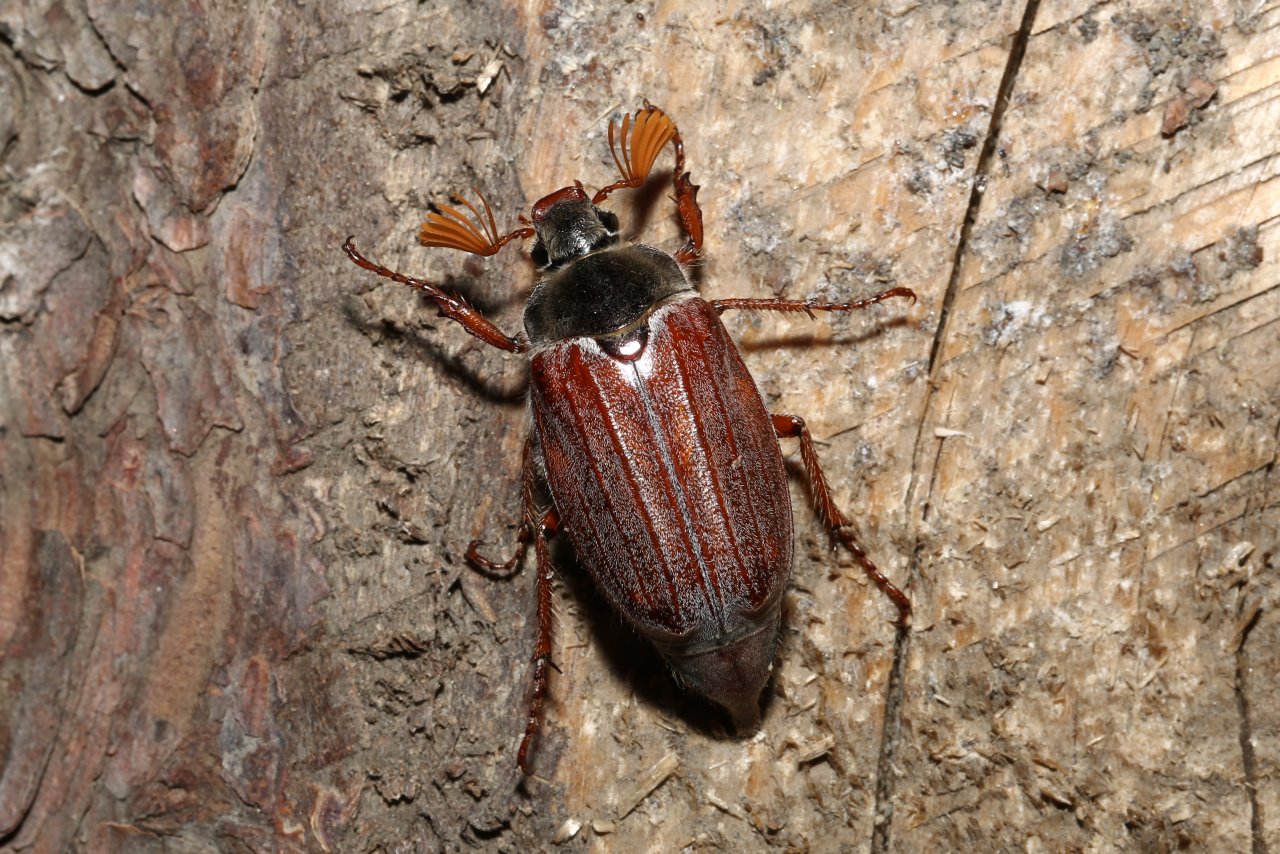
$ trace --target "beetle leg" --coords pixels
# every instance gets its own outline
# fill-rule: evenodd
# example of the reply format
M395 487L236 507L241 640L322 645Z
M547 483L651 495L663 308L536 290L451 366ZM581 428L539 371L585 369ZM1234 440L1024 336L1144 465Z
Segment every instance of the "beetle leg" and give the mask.
M353 263L378 275L419 290L434 302L442 317L446 317L460 323L467 332L489 345L506 351L518 353L527 350L527 342L507 335L459 296L452 295L425 281L404 275L367 259L356 248L353 239L349 237L342 248Z
M634 124L630 115L624 117L619 130L611 121L609 129L610 150L622 179L597 191L592 200L593 205L601 203L615 190L639 188L646 180L661 149L669 141L673 144L675 157L673 178L677 213L687 243L673 256L680 264L687 264L698 258L703 240L702 212L695 198L699 187L693 184L685 167L685 156L682 138L676 125L662 110L646 102L645 107L635 113Z
M469 544L465 556L470 563L486 574L502 578L509 577L517 571L526 553L528 545L537 529L540 519L537 503L537 480L536 469L532 462L533 440L531 435L524 445L522 460L521 517L514 554L504 562L497 562L484 557L479 552L480 540L474 540Z
M899 611L898 626L905 629L910 623L911 605L907 596L881 573L858 542L853 523L842 513L833 500L810 433L802 418L790 415L771 415L775 430L780 438L799 438L802 464L811 487L820 517L828 527L833 540L837 540L849 550L865 573L894 604Z
M524 445L523 458L521 523L515 553L502 564L483 557L478 553L479 541L471 541L466 552L467 560L487 574L505 576L513 575L525 556L530 539L534 542L537 577L536 581L538 638L531 661L532 669L530 698L525 730L517 755L517 763L524 773L529 774L527 755L534 736L538 729L547 686L548 669L555 666L551 660L554 620L552 583L554 568L550 558L549 539L558 532L559 520L555 509L539 510L537 499L538 470L534 460L533 439L531 435Z
M909 297L913 303L917 300L916 294L910 288L896 287L857 301L846 303L822 303L810 300L765 299L737 298L717 300L710 302L719 314L732 309L754 311L804 312L813 320L815 311L846 311L862 309L893 297Z
M479 553L480 540L473 540L468 546L465 556L466 560L485 574L498 578L507 578L515 574L525 555L530 537L528 528L522 524L517 535L517 543L514 553L506 561L498 562L485 557Z
M547 687L548 668L554 666L551 661L554 615L552 601L552 585L554 568L550 558L549 538L558 532L559 518L552 508L543 515L535 539L535 552L537 567L537 593L538 639L532 659L532 685L525 731L517 755L518 766L526 775L530 771L527 755L534 736L540 726L540 720Z
M675 161L674 181L677 215L686 238L686 244L674 254L674 258L681 264L690 264L700 255L703 242L703 230L702 213L695 196L700 187L692 183L689 172L685 170L685 159L682 139L677 128L672 138L675 151Z

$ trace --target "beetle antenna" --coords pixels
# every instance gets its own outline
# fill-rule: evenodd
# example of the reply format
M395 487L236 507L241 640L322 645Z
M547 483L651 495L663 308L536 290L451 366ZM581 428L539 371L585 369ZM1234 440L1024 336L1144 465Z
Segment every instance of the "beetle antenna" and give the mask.
M665 145L677 136L676 126L663 111L650 105L636 112L633 123L630 114L623 116L620 128L614 122L610 122L608 136L611 154L622 179L597 191L592 200L597 205L617 189L633 189L641 186L650 173L659 153Z
M484 210L483 214L471 203L461 196L452 197L470 212L470 218L457 208L447 205L439 205L443 213L429 213L419 232L419 240L424 246L454 249L486 257L496 253L513 239L533 237L535 229L525 226L499 238L491 207L481 192L473 186L473 191L479 198Z

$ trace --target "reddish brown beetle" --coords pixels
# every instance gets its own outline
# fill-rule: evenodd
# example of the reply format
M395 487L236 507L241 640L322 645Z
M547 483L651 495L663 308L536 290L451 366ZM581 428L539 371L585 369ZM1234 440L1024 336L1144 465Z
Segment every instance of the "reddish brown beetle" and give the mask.
M532 661L532 699L517 762L527 774L529 745L538 727L552 646L552 567L547 539L563 529L581 562L618 613L659 650L682 685L727 709L740 728L758 720L760 696L772 669L793 545L790 493L777 437L798 438L803 466L824 523L898 609L900 627L909 623L910 602L872 563L857 541L853 526L832 500L809 433L800 417L770 414L718 315L728 309L804 312L854 310L894 297L916 298L912 290L898 287L856 302L835 304L783 299L701 300L682 269L700 256L703 237L702 218L676 126L661 110L648 106L609 128L609 144L622 178L588 197L579 181L538 201L521 227L501 237L483 196L483 213L464 200L471 217L451 206L429 215L419 234L420 242L488 257L512 240L536 237L532 253L542 272L524 311L524 334L509 337L459 297L370 261L348 240L342 248L356 265L425 293L447 317L490 346L530 356L530 404L534 425L525 447L522 486L523 509L516 553L503 564L486 560L471 542L467 559L488 571L513 571L533 541L537 563L538 641ZM686 242L673 256L644 245L621 242L617 216L597 206L617 189L641 187L666 144L674 146L675 207ZM538 505L540 485L550 494L550 507Z

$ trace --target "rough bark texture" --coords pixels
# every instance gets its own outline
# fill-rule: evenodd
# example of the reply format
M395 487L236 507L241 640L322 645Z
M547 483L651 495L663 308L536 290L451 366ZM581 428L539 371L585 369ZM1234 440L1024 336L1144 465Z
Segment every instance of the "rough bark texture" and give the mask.
M1280 639L1278 431L1280 427L1280 5L1266 0L1068 2L727 3L334 3L152 4L35 0L0 4L0 459L0 845L7 851L317 851L564 850L1280 850ZM501 553L512 545L523 431L523 361L485 348L406 291L356 270L338 249L350 233L376 258L455 288L513 332L532 272L515 250L483 262L414 245L415 228L431 204L478 185L508 228L536 198L577 178L594 187L612 180L606 124L649 98L679 121L707 219L707 295L854 297L902 284L922 297L843 319L726 316L771 408L808 419L839 502L857 514L867 549L915 600L915 626L896 641L890 604L827 541L794 483L798 544L772 698L757 736L728 738L605 607L564 553L555 662L534 776L521 783L514 767L534 626L532 573L494 582L467 569L461 553L479 535ZM675 238L661 189L645 239Z

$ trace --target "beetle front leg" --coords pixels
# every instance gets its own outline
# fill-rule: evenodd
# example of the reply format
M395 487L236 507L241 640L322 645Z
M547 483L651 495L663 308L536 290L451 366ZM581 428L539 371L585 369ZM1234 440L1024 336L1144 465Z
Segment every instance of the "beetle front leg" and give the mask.
M677 215L686 238L686 244L674 254L674 258L681 264L688 264L697 259L701 252L704 234L701 209L696 200L696 196L699 186L692 183L689 172L685 171L685 157L682 139L677 128L672 137L675 153L675 170L673 175Z
M907 596L881 573L858 542L853 524L840 510L833 500L810 433L803 419L789 415L771 415L775 430L779 438L797 438L800 443L801 461L811 488L820 517L828 527L831 537L840 542L850 551L865 573L894 604L899 612L898 625L901 630L910 625L911 605Z
M553 509L547 511L542 519L535 537L535 553L537 568L537 591L538 639L532 659L531 694L525 732L518 751L517 763L523 773L530 774L527 757L533 738L540 726L540 720L547 687L548 669L553 666L551 659L554 623L554 614L552 602L552 585L554 568L550 558L549 539L558 532L559 518Z
M434 302L441 316L457 321L469 333L489 345L509 352L524 352L527 348L527 342L508 336L462 298L445 292L428 282L397 272L366 258L356 247L352 238L348 237L342 248L351 261L362 268L381 276L416 289L424 294Z
M611 121L609 129L610 149L622 179L600 189L592 198L592 204L599 204L617 189L638 189L649 175L658 154L669 140L673 145L675 157L673 178L677 215L687 242L674 256L678 263L687 264L695 260L700 253L704 235L701 209L695 199L699 186L693 184L685 167L685 156L682 138L676 125L665 112L646 101L645 107L636 112L634 126L629 115L624 117L620 129Z
M862 309L891 298L900 297L910 298L914 304L918 297L910 288L896 287L867 298L847 303L822 303L811 300L736 298L716 300L710 303L719 314L729 309L756 311L805 312L811 319L815 319L814 311L848 311Z

